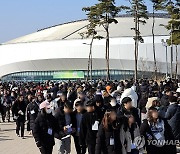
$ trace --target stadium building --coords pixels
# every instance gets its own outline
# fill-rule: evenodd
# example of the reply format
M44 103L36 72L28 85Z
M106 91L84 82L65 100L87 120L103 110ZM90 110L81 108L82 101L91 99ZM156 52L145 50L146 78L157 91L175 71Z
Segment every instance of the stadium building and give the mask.
M36 32L4 43L0 45L1 56L0 57L0 77L4 80L22 80L31 81L52 80L85 79L87 75L87 69L90 46L88 45L92 39L83 39L80 34L86 30L86 26L89 24L87 20L81 20L53 26L39 30ZM133 17L125 15L118 17L117 16L118 24L112 24L110 27L110 71L111 79L123 79L132 77L134 73L134 39L133 41L134 31L130 29L134 26L134 22ZM140 43L139 48L139 55L138 66L139 74L142 75L152 74L154 70L153 56L152 21L152 17L150 16L145 25L140 27L141 34L144 39L144 43ZM155 43L157 62L158 72L165 75L167 71L166 54L165 48L162 43L162 39L166 40L169 38L170 32L165 29L161 24L167 24L169 19L165 14L157 14L155 21ZM93 65L93 69L92 74L94 79L101 78L101 79L106 77L105 43L105 38L100 40L94 40L92 49ZM170 47L167 47L167 52L168 70L170 74ZM105 36L106 34L102 27L98 27L97 30L100 35ZM173 70L175 70L175 49L173 52ZM180 74L180 70L178 70L178 74ZM180 57L180 51L178 56ZM180 64L178 66L180 69Z

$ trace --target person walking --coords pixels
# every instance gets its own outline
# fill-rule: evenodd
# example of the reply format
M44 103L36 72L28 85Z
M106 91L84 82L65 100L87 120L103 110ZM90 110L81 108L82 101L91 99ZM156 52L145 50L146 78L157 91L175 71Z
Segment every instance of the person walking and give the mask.
M96 145L95 154L102 154L100 153L107 154L121 154L122 148L120 138L120 132L121 124L119 120L117 119L117 115L115 111L113 110L105 113L104 117L100 126L97 134Z
M132 106L132 99L129 97L125 97L123 98L121 104L122 102L121 106L118 111L117 114L119 118L122 117L126 116L127 115L132 114L134 116L135 122L137 122L140 127L141 122L139 114L138 109Z
M80 146L80 137L79 139L80 133L80 127L83 114L86 112L84 108L84 104L80 101L77 101L75 105L75 110L72 115L72 127L75 128L75 132L71 135L73 135L75 145L76 151L77 154L85 154L86 152L86 147L84 146Z
M2 121L5 121L5 118L9 123L10 121L10 112L12 105L12 103L9 91L8 90L4 90L4 94L1 99L3 108L3 114L4 112L3 118L4 120Z
M140 151L143 152L143 146L145 145L139 146L137 146L136 143L136 139L139 138L140 138L140 132L138 124L136 123L133 115L131 114L127 115L126 114L126 119L125 117L124 122L121 128L120 133L120 137L122 145L122 154L139 154Z
M88 152L90 154L95 154L96 138L97 133L99 128L100 123L101 123L100 117L96 111L95 110L95 103L91 100L86 103L86 108L87 112L84 114L83 114L81 123L80 128L80 145L82 146L86 146L87 144Z
M26 107L26 103L24 101L24 97L23 95L19 95L17 99L13 105L12 108L13 111L15 116L14 117L15 121L16 119L16 134L19 138L20 137L19 132L21 129L21 136L23 140L24 138L24 127L25 121Z
M54 136L55 132L59 132L59 128L57 124L57 122L55 118L52 114L51 105L46 101L45 101L40 104L40 110L41 110L37 117L35 121L33 130L33 134L37 147L38 147L41 154L52 154L53 146L55 145Z
M180 141L180 105L177 101L177 97L175 96L171 96L169 97L170 105L168 107L167 111L165 115L165 117L168 121L168 122L172 129L173 134L175 138L175 139Z
M162 119L159 115L157 109L153 107L151 107L148 112L147 119L143 120L143 122L141 125L140 130L140 134L144 136L145 138L145 145L147 153L148 154L167 154L171 153L172 154L176 154L176 145L174 145L174 137L172 131L172 130L166 119ZM166 144L167 143L169 144Z
M56 141L58 149L58 154L70 154L71 150L71 135L74 131L74 128L72 128L72 115L73 107L71 103L72 102L67 102L64 104L63 111L60 105L56 112L55 117L58 123L60 130L59 136L56 132L55 136L57 139Z
M29 133L31 136L32 132L32 131L34 127L35 118L36 119L39 112L39 107L35 100L36 99L32 99L32 101L28 104L27 109L27 119L30 126L29 131L30 131Z

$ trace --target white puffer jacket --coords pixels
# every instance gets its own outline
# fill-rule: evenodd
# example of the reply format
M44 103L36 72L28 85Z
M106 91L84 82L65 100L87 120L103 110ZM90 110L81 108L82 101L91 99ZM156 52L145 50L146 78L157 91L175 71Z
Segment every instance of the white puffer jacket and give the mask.
M132 99L132 103L133 107L137 108L137 104L138 96L136 92L131 88L127 88L129 89L124 89L126 90L122 93L120 102L122 102L122 99L126 97L130 97Z

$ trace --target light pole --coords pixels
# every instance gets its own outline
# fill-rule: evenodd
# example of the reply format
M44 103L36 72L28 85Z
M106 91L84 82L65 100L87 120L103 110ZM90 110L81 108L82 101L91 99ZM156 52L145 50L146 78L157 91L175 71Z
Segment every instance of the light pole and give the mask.
M166 53L166 79L168 76L168 52L167 54L168 50L167 52L168 43L167 45L167 38L166 40L162 39L161 41L163 46L165 47Z

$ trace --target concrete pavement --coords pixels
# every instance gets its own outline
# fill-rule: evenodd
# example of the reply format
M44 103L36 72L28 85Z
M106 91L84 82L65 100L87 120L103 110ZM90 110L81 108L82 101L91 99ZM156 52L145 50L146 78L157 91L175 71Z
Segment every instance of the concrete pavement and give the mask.
M5 123L0 123L0 154L40 154L39 150L38 149L35 144L34 140L32 136L28 135L28 133L25 129L25 139L21 139L21 138L16 136L15 131L15 129L16 127L14 122L7 123L7 122ZM74 154L76 153L75 150L73 140L72 143L72 152L70 153ZM53 154L57 154L57 149L55 144Z
M0 154L40 154L40 153L38 149L35 144L34 139L31 135L28 135L28 133L25 129L25 139L21 139L21 138L16 136L15 131L15 127L16 127L14 122L7 123L7 122L5 123L0 123ZM73 139L72 141L71 154L76 154L74 146ZM57 149L56 144L54 147L53 154L57 154ZM180 148L177 149L180 150Z

